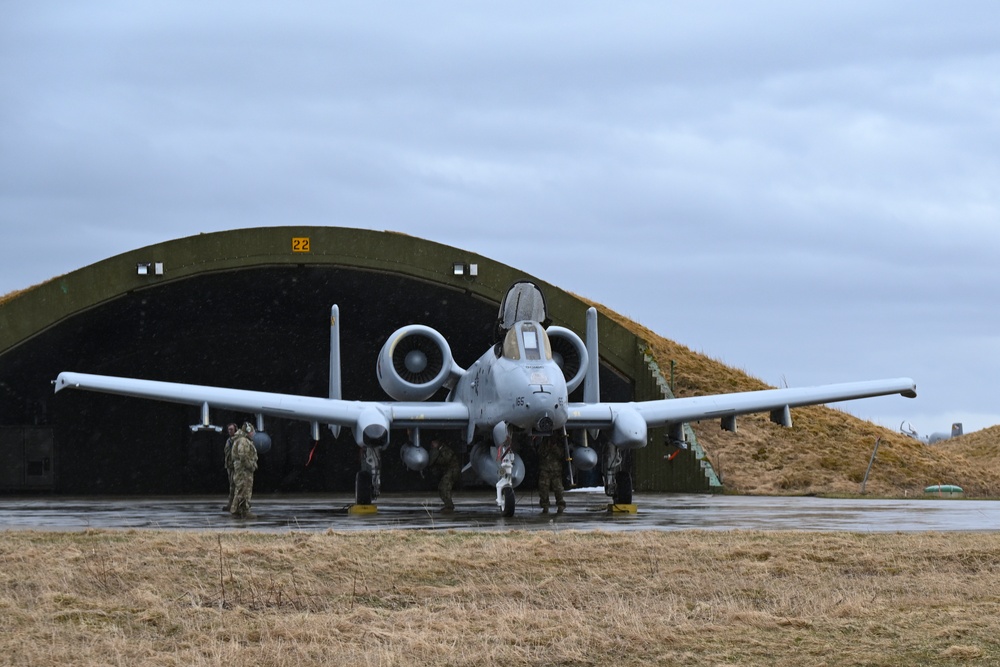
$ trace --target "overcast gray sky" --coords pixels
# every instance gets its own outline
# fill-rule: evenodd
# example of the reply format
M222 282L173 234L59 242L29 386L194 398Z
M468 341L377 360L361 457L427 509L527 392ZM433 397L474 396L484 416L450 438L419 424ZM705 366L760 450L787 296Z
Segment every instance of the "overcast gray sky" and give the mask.
M328 225L399 231L483 254L613 308L661 334L775 385L797 386L902 376L917 380L919 399L892 397L842 404L849 412L896 430L906 420L923 433L946 430L957 420L969 431L999 423L1000 316L994 306L1000 283L1000 3L982 2L854 1L503 2L101 2L11 0L0 5L0 295L135 248L196 233L257 226Z

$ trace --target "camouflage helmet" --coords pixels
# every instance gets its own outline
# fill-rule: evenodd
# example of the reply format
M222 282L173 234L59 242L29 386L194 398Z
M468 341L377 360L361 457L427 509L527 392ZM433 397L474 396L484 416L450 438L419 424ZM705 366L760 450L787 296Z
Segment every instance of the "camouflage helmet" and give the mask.
M243 423L242 429L247 435L251 434L255 432L255 427L248 421Z

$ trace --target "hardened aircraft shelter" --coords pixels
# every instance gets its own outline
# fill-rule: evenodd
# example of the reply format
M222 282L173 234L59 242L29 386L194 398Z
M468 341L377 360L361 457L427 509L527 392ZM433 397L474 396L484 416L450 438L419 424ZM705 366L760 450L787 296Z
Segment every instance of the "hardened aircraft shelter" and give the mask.
M89 495L226 493L222 448L225 435L189 428L202 420L198 408L88 392L53 392L52 381L62 370L327 397L331 305L339 305L344 399L387 400L376 379L375 358L388 336L401 326L418 322L436 328L449 341L457 363L466 368L493 343L497 311L508 287L517 280L531 279L543 289L552 323L583 333L587 302L513 268L463 250L398 233L331 227L268 227L196 235L126 252L0 299L0 492ZM347 429L337 439L324 427L316 444L307 423L267 418L264 425L274 444L261 458L255 493L347 492L353 489L360 453ZM602 399L618 401L669 397L668 388L640 338L603 315L599 319ZM631 453L635 491L713 491L719 484L696 444L668 459L663 429L650 429L649 446ZM433 480L405 470L395 451L406 435L393 433L390 452L384 456L383 491L433 490ZM212 411L212 424L255 419L253 415ZM596 470L579 482L602 485Z

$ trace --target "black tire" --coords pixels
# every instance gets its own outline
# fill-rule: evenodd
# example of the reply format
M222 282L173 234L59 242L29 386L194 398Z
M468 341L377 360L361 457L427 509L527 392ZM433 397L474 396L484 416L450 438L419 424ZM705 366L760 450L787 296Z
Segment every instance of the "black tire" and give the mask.
M632 504L633 490L631 476L629 472L619 472L616 476L616 491L613 498L614 504L621 505L625 505Z
M373 500L373 491L372 476L370 472L363 471L359 471L356 476L356 504L361 505L371 505Z
M512 517L515 512L515 495L513 489L508 486L502 489L502 498L503 502L502 515L505 517Z

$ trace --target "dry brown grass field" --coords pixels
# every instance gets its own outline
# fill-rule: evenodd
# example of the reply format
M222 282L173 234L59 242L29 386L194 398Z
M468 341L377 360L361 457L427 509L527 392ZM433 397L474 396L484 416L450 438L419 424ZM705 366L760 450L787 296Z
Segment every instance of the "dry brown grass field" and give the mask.
M865 665L1000 665L1000 536L990 533L620 532L447 532L405 531L270 534L107 531L64 533L13 531L0 540L0 664L17 665L353 665ZM729 493L857 495L876 437L882 441L866 490L870 496L915 497L930 483L959 483L971 497L1000 497L999 426L930 447L827 406L793 410L794 428L783 429L756 415L740 419L738 433L726 433L715 422L692 425ZM662 369L676 363L676 394L682 396L766 388L762 382L601 309L644 337Z
M1000 664L1000 538L993 534L850 534L727 532L510 532L506 533L399 531L305 534L122 532L45 533L5 532L0 549L0 663L10 665L372 665L945 665Z

